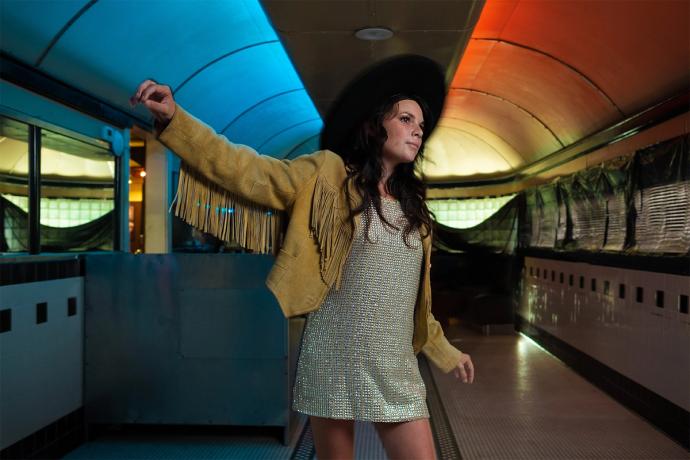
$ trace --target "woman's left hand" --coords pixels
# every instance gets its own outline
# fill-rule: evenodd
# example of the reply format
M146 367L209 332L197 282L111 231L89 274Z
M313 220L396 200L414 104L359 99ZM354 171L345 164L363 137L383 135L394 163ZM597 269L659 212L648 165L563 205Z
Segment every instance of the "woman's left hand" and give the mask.
M462 353L458 364L454 371L455 377L461 379L465 383L472 383L474 379L474 369L472 361L469 354Z

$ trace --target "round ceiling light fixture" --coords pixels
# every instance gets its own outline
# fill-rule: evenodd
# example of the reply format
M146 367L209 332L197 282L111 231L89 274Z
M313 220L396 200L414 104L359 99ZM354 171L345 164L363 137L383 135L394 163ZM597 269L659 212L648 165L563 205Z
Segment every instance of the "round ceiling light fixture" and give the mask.
M366 28L360 29L355 32L356 37L362 40L372 41L376 41L387 40L393 36L393 31L389 29L380 27L370 27Z

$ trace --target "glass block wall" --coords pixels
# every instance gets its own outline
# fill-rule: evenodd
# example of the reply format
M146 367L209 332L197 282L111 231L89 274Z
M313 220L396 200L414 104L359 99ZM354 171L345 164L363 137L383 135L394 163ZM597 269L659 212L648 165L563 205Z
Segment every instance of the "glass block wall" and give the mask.
M41 198L40 221L41 225L56 227L71 227L83 224L94 220L104 215L113 209L114 205L113 200L107 199L62 199ZM6 194L2 194L3 197L17 206L28 213L28 197Z
M450 227L457 228L467 228L472 227L480 223L489 217L515 196L514 194L497 197L457 199L441 199L427 200L427 204L430 210L435 214L437 222Z

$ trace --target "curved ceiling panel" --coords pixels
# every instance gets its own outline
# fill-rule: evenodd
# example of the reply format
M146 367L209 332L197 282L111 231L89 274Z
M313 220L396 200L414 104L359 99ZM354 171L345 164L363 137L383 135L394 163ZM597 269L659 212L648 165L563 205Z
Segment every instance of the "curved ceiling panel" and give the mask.
M452 126L448 126L449 120L444 119L427 143L422 169L424 178L430 181L437 181L458 176L464 176L494 174L512 170L521 160L517 154L512 148L499 138L481 127L469 123L457 122ZM504 156L506 151L512 152L513 158L508 159Z
M0 173L26 177L29 162L27 158L28 154L27 143L24 141L18 141L9 137L4 137L0 142L2 142L2 156L0 156Z
M285 158L293 159L300 155L309 153L314 152L320 149L320 133L315 135L309 136L294 146L286 153Z
M259 149L267 137L284 128L309 119L320 118L306 92L291 92L296 88L303 86L294 70L290 72L291 64L279 43L248 49L227 58L206 69L195 78L189 81L176 95L177 100L193 114L202 117L204 121L219 131L229 127L224 134L234 141L232 134L237 132L236 126L250 127L248 132L242 134L242 143ZM281 102L295 104L300 110L290 110L289 106L284 107L282 120L268 120L263 109ZM286 92L286 97L272 97Z
M284 93L254 106L234 121L223 134L234 141L257 148L266 142L266 138L274 133L305 120L321 119L309 97L305 97L305 90L294 92ZM320 124L311 135L318 134L321 128Z
M499 135L479 125L470 122L449 117L445 117L443 121L442 125L455 130L464 132L468 135L481 139L495 151L499 152L507 168L508 167L515 168L520 166L525 163L525 159L517 151ZM503 171L503 169L499 169L496 171Z
M135 7L124 8L121 1L100 1L84 12L64 34L44 59L41 69L61 80L68 82L91 94L101 97L105 96L117 106L128 111L128 96L144 78L151 78L175 88L196 71L223 55L258 42L277 39L257 1L204 2L202 8L198 2L176 2L169 7L162 8L158 2L138 2ZM228 74L225 81L234 81L233 74ZM147 114L142 106L141 115ZM229 29L239 32L229 34Z
M684 0L630 1L601 1L584 3L576 1L557 1L551 2L524 0L509 2L487 2L483 15L492 16L491 20L479 22L473 36L477 38L500 38L541 50L571 64L597 84L626 115L630 115L681 91L687 89L690 77L690 13L688 2Z
M2 50L67 84L127 112L135 112L142 119L150 118L143 105L132 111L127 100L141 81L150 78L176 89L176 100L193 114L219 131L228 128L229 134L242 133L241 143L257 146L274 136L270 144L273 151L285 152L319 131L321 122L312 102L258 0L172 2L161 8L161 2L133 2L111 1L73 2L40 1L22 2L8 0L1 3ZM309 123L311 131L295 141L290 136L276 135L287 128L317 119L317 123ZM281 98L281 94L291 91L292 96ZM279 146L282 138L287 143Z
M493 96L472 92L451 90L442 116L441 123L447 117L463 120L479 125L494 133L500 133L500 137L503 139L529 163L561 148L561 144L546 127L528 113L509 102Z
M455 75L441 123L451 127L449 117L486 128L490 133L473 132L506 157L510 156L505 148L488 140L492 134L501 138L525 161L513 166L515 170L543 158L688 89L690 85L690 14L687 1L662 0L654 2L627 2L605 1L594 2L526 0L487 0ZM474 142L472 155L482 158L487 152ZM470 176L466 173L456 179Z
M293 126L287 127L275 133L267 139L260 148L260 152L279 158L285 158L293 148L320 130L323 122L319 119L307 120L298 123Z
M33 1L13 0L2 0L0 4L0 42L2 49L25 63L32 65L36 64L46 49L50 47L51 43L70 20L78 14L81 9L88 5L89 1L71 1L37 0Z
M527 111L535 117L557 137L561 144L568 145L583 137L611 124L621 116L620 112L601 91L584 76L565 63L534 50L508 43L473 39L464 54L471 65L461 67L456 75L452 84L453 88L469 88L498 96L506 99Z

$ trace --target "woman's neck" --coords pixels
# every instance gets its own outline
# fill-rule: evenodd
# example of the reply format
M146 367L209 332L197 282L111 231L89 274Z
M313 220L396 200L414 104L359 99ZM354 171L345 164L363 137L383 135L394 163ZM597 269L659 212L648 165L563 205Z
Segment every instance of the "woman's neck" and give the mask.
M386 181L381 181L383 182L379 182L378 189L378 191L380 196L386 198L393 199L395 198L391 192L386 188Z

